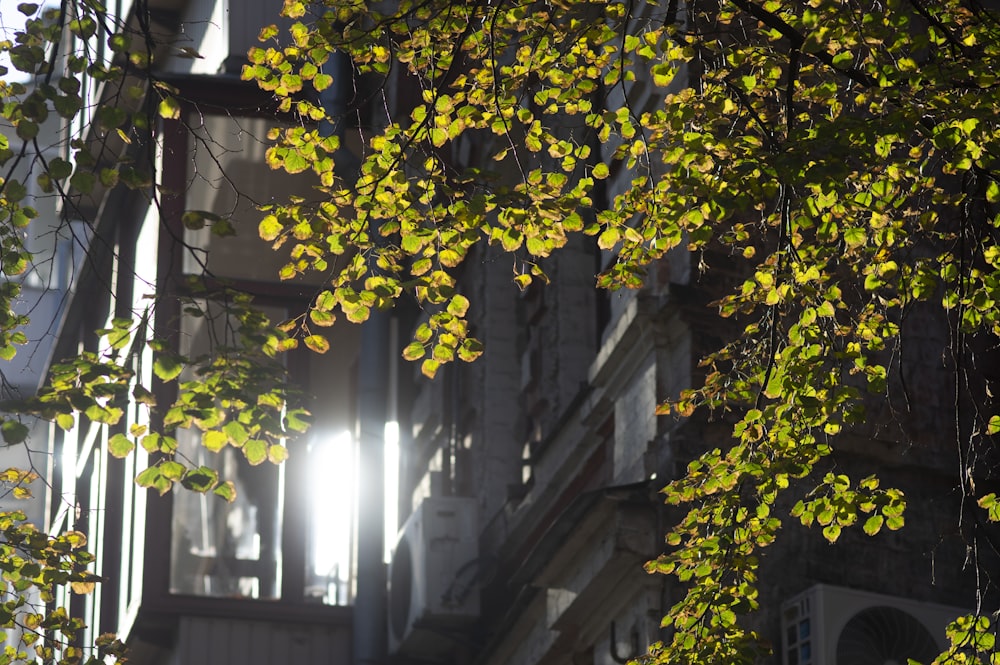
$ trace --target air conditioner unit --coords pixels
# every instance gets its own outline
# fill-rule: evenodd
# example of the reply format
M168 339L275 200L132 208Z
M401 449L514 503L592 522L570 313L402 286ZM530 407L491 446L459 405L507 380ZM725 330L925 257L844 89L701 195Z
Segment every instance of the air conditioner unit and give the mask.
M782 665L883 665L887 663L906 663L909 658L928 664L947 648L946 628L949 623L968 611L958 608L821 584L812 587L782 605Z
M473 621L479 615L479 602L476 503L474 498L458 497L427 497L402 526L389 569L389 652L430 660L447 656L457 643L448 635Z

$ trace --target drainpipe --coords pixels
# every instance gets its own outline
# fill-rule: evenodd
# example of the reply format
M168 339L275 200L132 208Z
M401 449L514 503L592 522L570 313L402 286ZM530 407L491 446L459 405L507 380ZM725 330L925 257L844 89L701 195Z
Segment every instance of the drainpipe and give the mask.
M357 589L354 606L353 647L355 665L383 665L386 651L386 571L384 561L384 437L387 415L389 312L373 311L368 321L363 324L358 370L359 441L358 516L357 541Z
M388 388L389 312L374 311L363 325L359 352L357 389L359 427L358 502L356 587L352 633L353 659L355 665L382 665L385 660L387 640L386 573L384 559L384 435L387 418ZM326 66L333 79L333 84L321 93L321 102L331 120L320 129L327 135L335 133L341 137L341 148L335 157L340 173L344 175L356 172L359 161L343 146L344 120L353 91L353 66L345 54L338 52L332 55Z

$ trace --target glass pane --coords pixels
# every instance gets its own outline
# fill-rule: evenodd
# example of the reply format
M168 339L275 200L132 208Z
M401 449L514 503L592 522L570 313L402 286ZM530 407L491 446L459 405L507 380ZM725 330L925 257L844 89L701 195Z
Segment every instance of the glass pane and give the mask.
M312 401L307 408L313 413L307 455L290 457L289 464L296 464L306 457L308 468L300 477L306 479L301 490L304 495L303 505L308 515L305 538L305 597L308 601L336 605L345 605L352 602L353 540L356 512L357 443L352 434L356 422L354 372L361 326L335 326L330 332L331 351L323 355L309 354L305 380Z
M208 218L203 229L185 229L185 243L200 250L185 253L183 270L188 274L199 274L205 265L215 277L274 282L279 281L279 269L288 262L291 243L277 251L259 237L258 226L264 215L257 207L297 195L307 199L316 197L311 178L302 174L290 175L282 170L272 170L267 166L265 154L268 147L267 132L276 123L273 119L238 117L218 115L191 115L188 119L193 128L188 146L188 178L186 208L192 211L205 211L231 220L234 234L221 237L211 231L212 219ZM326 276L313 272L306 275L304 281L320 284Z
M184 430L177 433L179 451L199 464L218 467L223 478L231 479L236 486L237 499L231 504L214 496L179 490L174 492L171 570L171 592L199 595L274 599L280 596L280 549L281 517L279 510L282 480L282 467L266 464L252 468L239 452L228 448L218 455L209 456L201 446L198 432Z
M310 474L309 483L311 520L306 593L307 599L329 604L345 605L351 601L352 542L356 469L356 448L354 439L347 430L328 438L318 434L309 448Z
M209 596L276 599L281 596L281 549L284 467L267 463L252 467L239 450L227 447L217 454L210 453L201 444L200 431L184 429L176 432L178 458L191 466L207 466L218 471L222 479L233 481L238 498L229 504L218 497L177 489L172 493L173 505L170 588L172 592ZM181 354L196 356L212 352L213 344L225 344L235 325L218 306L202 301L197 304L207 315L199 317L183 316L181 323ZM281 318L285 312L267 311L268 316ZM181 382L194 378L182 373Z

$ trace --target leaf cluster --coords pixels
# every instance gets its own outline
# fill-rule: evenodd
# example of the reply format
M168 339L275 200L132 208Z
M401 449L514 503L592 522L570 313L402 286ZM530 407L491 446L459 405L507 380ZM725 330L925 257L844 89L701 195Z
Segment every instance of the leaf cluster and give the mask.
M111 635L100 635L93 648L82 648L77 645L85 627L81 618L71 617L63 603L62 589L68 589L77 594L86 594L93 591L99 578L90 571L95 557L85 550L86 536L80 532L70 531L57 536L47 535L28 522L22 511L0 512L0 584L5 592L5 600L0 605L0 627L7 630L7 642L0 656L0 663L31 662L53 662L62 665L94 665L98 663L115 662L124 655L124 645ZM27 486L38 477L34 473L8 468L0 474L4 483L13 486L15 497L24 498L31 496Z
M278 28L267 28L243 76L276 93L286 110L303 115L303 127L275 133L268 163L291 172L313 171L320 179L321 203L274 206L261 226L262 238L294 246L283 278L314 270L330 276L334 289L314 306L323 322L337 305L354 321L410 292L428 314L403 352L430 376L468 342L464 299L453 308L458 272L476 244L491 244L511 256L518 287L544 278L544 260L576 232L589 235L616 258L596 281L601 287L643 286L644 266L673 252L694 251L703 269L741 276L714 305L743 332L703 361L704 382L659 410L686 417L698 413L735 422L731 447L707 451L665 490L667 500L690 509L667 539L673 549L648 567L686 582L687 594L667 615L675 638L650 652L652 663L749 663L759 652L758 637L741 629L738 617L756 608L759 553L779 536L778 498L792 487L804 490L790 517L819 526L830 542L858 522L868 534L902 527L905 497L868 476L858 483L824 470L839 435L871 436L867 407L875 400L909 402L907 387L897 374L909 316L943 322L941 338L951 337L957 401L970 403L975 422L957 443L964 460L976 460L997 432L993 392L971 378L973 347L989 346L1000 331L997 301L1000 285L1000 127L996 120L1000 23L976 2L748 0L654 4L579 0L526 3L399 2L390 7L342 0L307 5L288 0L284 14L293 20L287 45L275 44ZM379 86L410 85L420 93L361 130L356 172L341 145L308 124L341 122L318 104L297 107L306 81L314 81L334 53L347 53L360 75ZM969 471L960 488L996 520L996 496L979 494ZM354 85L323 78L319 87Z
M48 233L96 256L110 247L91 217L114 188L136 190L155 207L173 193L160 188L149 152L157 144L154 129L159 121L183 123L188 102L178 89L157 77L152 59L166 52L149 31L148 17L119 16L99 2L84 0L52 8L24 2L17 9L27 18L24 28L0 46L15 72L0 70L0 359L9 361L28 340L23 330L29 318L14 311L22 294L20 281L53 257L32 255L26 239ZM134 303L118 303L91 345L71 359L52 363L44 389L28 399L6 399L0 406L0 434L5 445L26 444L32 417L52 421L71 437L95 434L113 457L136 455L137 484L163 493L177 486L234 501L236 488L215 469L189 460L178 452L177 428L193 430L211 453L232 445L252 464L279 463L287 457L286 440L308 428L308 412L298 407L277 353L289 338L258 312L245 295L193 285L184 304L187 316L213 317L218 328L206 353L179 354L177 339L156 337L150 309ZM25 522L21 512L0 514L0 570L8 592L0 608L0 627L21 629L0 655L0 662L104 663L122 657L125 648L112 636L100 636L94 645L81 646L83 622L68 615L68 592L89 593L100 580L89 571L94 565L80 532L50 538ZM216 211L187 210L179 218L186 229L210 228L217 237L235 233L231 218ZM9 470L0 473L3 490L18 498L28 498L34 472ZM190 48L178 48L177 57L199 57ZM60 222L44 209L55 200ZM5 399L10 387L0 373Z

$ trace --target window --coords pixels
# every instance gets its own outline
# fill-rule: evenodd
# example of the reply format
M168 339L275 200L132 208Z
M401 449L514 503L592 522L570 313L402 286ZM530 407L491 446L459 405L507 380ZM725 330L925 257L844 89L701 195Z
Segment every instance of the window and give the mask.
M338 326L331 339L331 351L321 356L303 349L287 356L289 376L313 401L314 424L308 436L289 446L290 457L284 464L251 466L239 450L228 446L216 455L202 447L198 431L177 432L179 451L191 464L209 466L236 485L237 499L228 505L216 497L178 491L173 494L169 586L170 594L347 605L352 598L355 444L349 433L354 423L352 376L360 332L355 326ZM265 163L267 129L277 123L273 119L193 112L185 118L192 131L164 149L164 158L183 170L184 211L204 211L204 226L188 224L183 230L185 247L178 266L184 275L207 275L256 296L255 303L275 323L305 312L318 285L302 281L280 282L278 272L287 259L258 238L259 205L294 194L307 197L311 191L309 176L291 176L273 171ZM185 355L208 353L236 328L219 307L199 300L204 315L180 314L179 350ZM212 233L218 215L232 225L235 235Z

